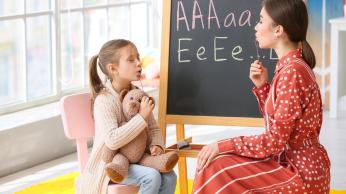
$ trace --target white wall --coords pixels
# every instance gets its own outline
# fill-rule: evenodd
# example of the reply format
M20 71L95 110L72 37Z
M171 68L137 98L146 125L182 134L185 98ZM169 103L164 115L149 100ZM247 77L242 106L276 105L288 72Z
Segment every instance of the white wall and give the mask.
M60 115L35 122L0 131L0 146L1 150L0 155L0 177L40 164L60 157L76 151L75 145L74 141L67 139L64 134Z

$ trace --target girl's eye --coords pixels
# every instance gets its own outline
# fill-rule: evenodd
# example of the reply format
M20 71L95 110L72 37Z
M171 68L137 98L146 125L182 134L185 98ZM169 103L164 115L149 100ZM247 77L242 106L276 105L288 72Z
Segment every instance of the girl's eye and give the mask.
M133 97L130 97L130 100L133 100Z

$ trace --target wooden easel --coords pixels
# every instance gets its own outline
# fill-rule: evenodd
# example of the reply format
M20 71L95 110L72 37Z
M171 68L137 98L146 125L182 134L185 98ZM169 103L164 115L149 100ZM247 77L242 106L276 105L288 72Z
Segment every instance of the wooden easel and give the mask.
M188 116L168 115L164 114L163 109L160 108L159 113L159 119L160 127L162 131L165 140L166 134L166 124L176 124L176 138L177 142L185 139L185 131L184 124L194 124L217 125L242 126L256 127L257 126L264 126L262 119L241 118L223 117L214 117L192 116ZM199 151L204 145L196 144L191 143L191 150L184 150L186 149L179 150L176 148L176 144L171 146L167 148L167 151L171 151L173 150L177 151L179 155L178 167L180 190L181 194L188 194L187 173L187 169L186 158L196 158ZM163 92L160 92L160 106L162 106L163 96L162 98Z
M173 115L168 115L167 112L168 76L169 47L170 34L171 4L171 0L165 0L163 7L163 15L161 55L160 81L159 102L159 124L166 144L166 128L167 124L176 124L176 140L180 141L185 139L185 131L184 124L201 125L211 125L234 126L263 127L264 123L262 118L231 117L221 117L199 116ZM176 145L166 148L169 150L175 150L179 153L179 158L178 167L179 175L180 193L184 194L188 194L187 174L186 167L187 169L186 158L190 157L195 158L200 150L204 145L200 145L191 143L192 150L180 150L176 149Z

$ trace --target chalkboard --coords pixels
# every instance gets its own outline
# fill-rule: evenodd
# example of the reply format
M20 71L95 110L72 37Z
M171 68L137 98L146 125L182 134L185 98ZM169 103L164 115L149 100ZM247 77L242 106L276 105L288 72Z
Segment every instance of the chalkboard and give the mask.
M249 69L252 62L257 59L257 51L255 41L255 26L259 20L259 15L261 8L261 0L171 0L171 7L168 66L167 101L167 115L182 115L228 117L260 117L257 101L251 90L254 86L249 78ZM260 59L268 69L271 78L273 75L275 65L277 58L273 50L258 49Z

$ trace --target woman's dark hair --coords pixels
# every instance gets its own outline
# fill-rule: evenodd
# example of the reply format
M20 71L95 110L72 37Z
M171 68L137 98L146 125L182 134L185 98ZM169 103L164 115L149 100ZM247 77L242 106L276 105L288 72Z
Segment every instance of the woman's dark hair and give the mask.
M308 14L306 6L303 0L264 0L262 5L271 18L272 18L276 25L281 25L291 41L297 43L301 42L302 46L304 60L307 62L311 69L315 68L316 61L314 53L310 45L306 39L308 24Z
M103 73L109 78L111 78L107 70L107 69L106 65L111 63L112 64L118 64L120 56L119 54L119 50L124 47L128 45L131 45L135 47L135 45L130 41L122 39L114 39L116 40L111 40L105 43L100 50L98 55L93 56L90 60L89 65L89 80L90 88L92 96L92 105L96 97L104 87L104 86L97 72L97 65L98 65Z

